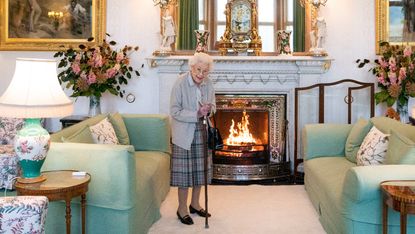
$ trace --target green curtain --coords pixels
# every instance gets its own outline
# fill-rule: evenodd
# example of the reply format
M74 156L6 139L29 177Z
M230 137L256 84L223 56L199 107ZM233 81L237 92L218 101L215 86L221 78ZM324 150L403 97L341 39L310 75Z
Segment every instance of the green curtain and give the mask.
M178 50L194 50L196 46L196 39L194 31L198 29L199 22L198 5L198 1L194 0L180 0L179 7L180 5L179 16L179 31L177 47Z
M296 52L303 52L305 49L305 12L304 8L300 6L299 0L295 0L294 3L294 20L293 25L294 23L293 41L294 45L293 45L295 53Z

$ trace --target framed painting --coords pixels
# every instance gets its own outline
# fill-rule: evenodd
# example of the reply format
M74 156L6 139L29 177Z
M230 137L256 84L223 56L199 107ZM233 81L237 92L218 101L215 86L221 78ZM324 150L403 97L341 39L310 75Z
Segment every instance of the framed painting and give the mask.
M380 52L380 48L379 43L382 41L386 41L393 45L404 45L408 44L414 46L415 46L415 0L376 0L376 53L379 54Z
M106 13L106 7L105 0L0 0L0 50L52 51L61 50L63 45L65 49L71 46L77 48L79 44L95 44L102 41L105 35ZM88 42L88 38L94 39Z

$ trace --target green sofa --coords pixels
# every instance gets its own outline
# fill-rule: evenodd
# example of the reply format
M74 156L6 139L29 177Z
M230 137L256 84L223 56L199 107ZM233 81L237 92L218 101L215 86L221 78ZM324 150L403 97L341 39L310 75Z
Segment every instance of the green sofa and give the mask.
M70 136L87 125L93 125L102 120L106 116L102 115L91 118L57 132L51 136L51 147L41 171L65 169L74 169L87 172L92 175L87 195L86 222L87 233L121 233L125 234L132 233L147 233L152 224L160 218L159 207L169 191L170 173L170 129L168 116L158 115L123 114L122 118L126 126L131 145L113 145L70 143L62 143L62 137ZM65 207L63 202L50 202L46 223L46 233L65 233ZM72 227L73 233L80 233L80 198L72 199Z
M334 234L352 233L359 234L375 234L382 233L382 196L379 184L386 180L415 180L415 165L389 165L367 166L359 166L345 158L345 148L346 140L353 126L346 124L311 124L305 126L302 132L302 147L305 176L304 182L307 193L319 216L320 221L327 233ZM415 127L384 117L375 117L370 120L372 124L385 133L390 133L391 130L396 131L415 142ZM400 224L399 213L389 209L389 233L399 233ZM408 215L408 233L415 233L415 219L412 215Z

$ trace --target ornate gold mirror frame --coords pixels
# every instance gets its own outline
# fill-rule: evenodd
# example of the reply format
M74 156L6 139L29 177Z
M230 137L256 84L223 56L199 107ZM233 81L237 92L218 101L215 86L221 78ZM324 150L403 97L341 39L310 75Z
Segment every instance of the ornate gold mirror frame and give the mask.
M230 0L226 5L225 11L226 19L226 26L225 31L219 42L218 48L220 55L225 55L229 52L237 52L235 53L251 51L257 56L261 54L262 47L262 43L261 38L258 34L258 22L257 13L256 0ZM235 21L237 19L232 19L233 15L233 11L235 7L243 5L249 5L250 15L250 29L246 32L238 32L232 28L232 21Z
M415 12L415 6L406 0L399 1L381 0L376 0L375 10L376 14L375 21L376 19L376 54L380 54L380 42L383 41L388 42L392 45L404 45L408 44L415 47L415 25L412 23L415 21L415 17L413 16ZM395 14L399 12L403 12L403 14Z

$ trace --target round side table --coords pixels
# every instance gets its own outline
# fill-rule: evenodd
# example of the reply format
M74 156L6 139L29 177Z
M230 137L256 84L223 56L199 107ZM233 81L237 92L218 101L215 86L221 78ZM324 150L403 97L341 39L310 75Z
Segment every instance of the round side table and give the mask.
M17 195L40 195L45 196L51 201L64 200L66 203L66 229L68 234L71 232L71 209L70 205L72 198L76 197L81 196L82 222L82 233L85 234L85 225L86 203L86 194L88 190L88 185L90 181L91 177L88 173L84 176L73 176L72 173L75 170L58 170L56 171L46 171L41 173L46 177L46 180L42 182L29 184L16 182Z
M400 224L401 234L406 234L407 220L407 214L415 214L415 180L396 180L392 181L385 181L380 184L383 195L383 234L387 234L388 222L388 207L392 208L396 211L400 212Z

